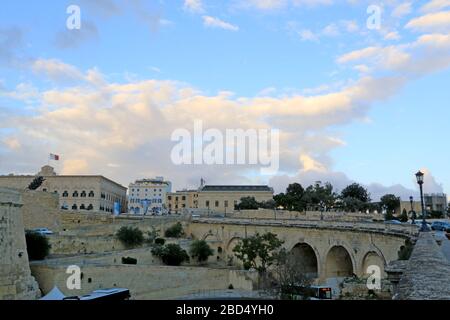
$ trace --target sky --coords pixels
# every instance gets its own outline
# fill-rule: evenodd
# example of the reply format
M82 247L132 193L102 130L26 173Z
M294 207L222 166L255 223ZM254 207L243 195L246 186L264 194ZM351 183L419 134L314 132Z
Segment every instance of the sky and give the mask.
M394 193L406 200L418 194L414 175L420 168L425 174L424 192L450 192L449 149L450 89L450 0L407 1L323 0L158 0L96 0L46 1L4 0L0 5L0 174L36 173L48 160L49 153L60 154L60 162L50 162L60 174L101 174L126 186L138 178L161 176L171 180L175 189L198 187L201 177L209 184L269 184L278 192L284 191L289 183L298 182L306 186L316 181L331 182L338 191L355 181L369 188L374 200L387 193ZM170 135L178 129L192 130L195 120L201 120L205 128L213 128L224 132L228 129L276 129L280 131L279 171L270 175L261 174L259 165L176 165L170 157L174 144ZM73 21L72 5L79 7L80 28L68 28L67 23Z

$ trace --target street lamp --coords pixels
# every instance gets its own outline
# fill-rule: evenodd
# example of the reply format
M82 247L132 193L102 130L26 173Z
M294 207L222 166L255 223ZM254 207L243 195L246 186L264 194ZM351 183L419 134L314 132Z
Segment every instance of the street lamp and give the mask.
M416 223L415 222L416 214L414 210L413 203L413 196L411 196L409 197L410 201L411 209L410 213L411 213L412 224Z
M422 213L422 225L420 231L425 232L430 231L426 223L426 218L425 216L426 214L424 205L423 192L424 174L420 171L419 170L416 174L417 183L419 184L420 188L421 203Z

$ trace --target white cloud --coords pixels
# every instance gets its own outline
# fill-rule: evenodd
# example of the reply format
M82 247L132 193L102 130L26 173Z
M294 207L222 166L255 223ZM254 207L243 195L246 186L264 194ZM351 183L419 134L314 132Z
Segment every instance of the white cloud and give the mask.
M432 0L422 6L420 10L423 12L433 12L437 11L450 7L450 0Z
M400 36L397 31L393 31L391 32L387 32L389 33L385 34L384 39L387 40L400 40L401 37Z
M400 18L410 14L412 11L412 6L411 2L404 2L395 7L393 11L392 12L392 16L398 18Z
M415 31L429 31L433 32L450 31L450 11L443 11L445 12L430 13L423 16L418 17L411 20L406 24L405 28L414 30Z
M239 29L239 27L219 19L219 18L208 16L203 16L203 19L204 25L208 27L219 28L231 31L238 31Z
M307 29L303 29L298 32L299 35L301 40L306 41L318 41L319 39L319 37L314 33L311 30Z
M184 9L191 12L198 13L203 13L204 11L202 0L184 0Z

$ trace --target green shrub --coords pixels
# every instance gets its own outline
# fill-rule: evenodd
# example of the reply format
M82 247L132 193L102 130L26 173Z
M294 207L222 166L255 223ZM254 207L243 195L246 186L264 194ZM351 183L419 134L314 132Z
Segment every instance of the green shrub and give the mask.
M128 257L122 257L122 264L128 264L135 265L137 264L137 260L136 258Z
M192 242L190 249L190 253L191 257L196 258L198 262L202 262L207 261L209 256L213 256L214 252L206 242L205 240L196 240Z
M189 261L189 257L186 251L181 248L178 244L169 244L165 246L158 245L152 248L152 254L160 258L164 264L172 266L178 266L185 261Z
M401 260L409 260L410 257L413 250L414 246L410 240L408 239L406 240L405 241L405 245L401 247L398 253L398 259Z
M165 232L165 237L174 238L179 238L184 234L182 224L179 222L177 222L177 223L168 228Z
M26 231L26 242L28 255L30 260L41 260L45 259L48 255L51 247L47 237L38 233L30 231Z
M161 246L165 244L165 239L163 238L156 238L154 241L155 244L157 245L161 245Z
M136 227L135 228L131 227L124 226L120 228L116 234L116 237L128 248L139 246L144 242L144 238L143 233L141 230Z

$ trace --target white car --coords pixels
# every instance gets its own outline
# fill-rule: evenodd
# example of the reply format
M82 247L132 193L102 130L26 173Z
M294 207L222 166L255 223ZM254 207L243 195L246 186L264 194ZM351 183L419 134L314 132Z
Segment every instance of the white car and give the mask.
M36 228L38 229L33 229L32 231L41 235L52 235L53 233L53 231L52 231L47 228Z

